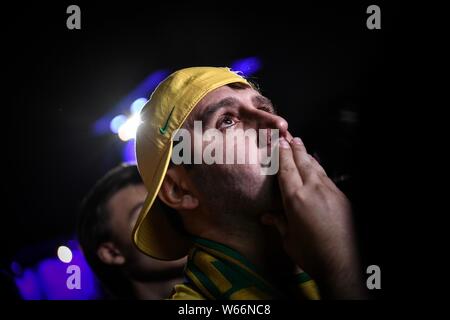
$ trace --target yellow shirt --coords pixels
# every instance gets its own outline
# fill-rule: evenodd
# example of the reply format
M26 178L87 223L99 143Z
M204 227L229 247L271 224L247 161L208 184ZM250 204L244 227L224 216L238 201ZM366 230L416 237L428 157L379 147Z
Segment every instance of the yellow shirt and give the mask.
M314 300L321 299L315 282L304 272L293 276L291 280L292 285L289 293L283 293L278 291L259 274L251 263L236 251L224 245L206 239L196 238L194 241L194 246L190 251L187 265L185 271L187 282L175 286L171 299L180 300L202 300L206 299L219 300L298 299L309 299Z

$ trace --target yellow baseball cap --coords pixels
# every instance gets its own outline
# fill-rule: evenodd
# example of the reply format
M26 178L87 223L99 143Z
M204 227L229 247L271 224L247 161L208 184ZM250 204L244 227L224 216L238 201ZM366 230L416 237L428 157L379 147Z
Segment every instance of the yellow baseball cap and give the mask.
M173 136L177 129L181 128L186 119L200 100L210 92L222 86L232 83L241 83L250 85L243 77L227 68L207 67L193 67L176 71L159 84L142 110L140 115L142 122L138 129L136 137L136 153L138 169L146 187L148 194L133 231L133 241L141 251L152 257L163 260L173 260L181 258L187 254L191 245L190 238L177 231L163 210L152 208L165 176L172 154L172 146Z

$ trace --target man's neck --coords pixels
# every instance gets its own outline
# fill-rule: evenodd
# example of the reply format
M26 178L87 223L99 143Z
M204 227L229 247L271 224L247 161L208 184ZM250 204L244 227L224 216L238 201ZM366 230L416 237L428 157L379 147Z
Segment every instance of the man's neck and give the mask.
M142 300L160 300L169 298L172 291L175 285L183 282L184 281L183 277L175 277L171 279L166 279L158 281L142 281L132 280L132 285L136 298Z
M206 239L212 240L225 245L237 251L258 268L269 281L278 286L280 279L279 275L285 275L296 272L297 268L291 261L285 253L283 249L278 235L275 231L262 226L258 226L255 228L248 228L244 230L233 228L233 230L222 230L212 229L206 230L198 235Z

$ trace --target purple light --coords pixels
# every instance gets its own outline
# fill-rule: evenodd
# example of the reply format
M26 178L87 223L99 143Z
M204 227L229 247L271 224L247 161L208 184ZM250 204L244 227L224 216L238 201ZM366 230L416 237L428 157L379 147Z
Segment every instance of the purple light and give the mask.
M250 76L257 72L261 69L262 65L262 64L261 60L257 57L249 57L247 58L241 59L234 62L231 67L233 71L238 71L242 72L245 76Z
M127 141L123 147L122 158L122 160L126 163L131 163L136 164L136 156L135 145L135 141L136 140L132 139L128 141Z
M110 119L108 119L108 116L105 116L95 122L92 127L92 132L98 135L103 134L109 131L110 129Z
M39 286L39 281L37 277L35 272L31 269L26 269L23 273L21 277L15 278L15 282L18 289L23 299L28 300L37 300L42 299L42 293Z
M21 275L22 271L22 268L18 262L14 261L12 262L10 267L13 273L17 276Z
M23 299L28 300L78 300L95 299L99 297L99 289L97 281L80 250L72 244L71 249L73 257L70 263L63 263L56 257L43 260L35 267L25 269L23 273L20 277L16 277L15 281ZM80 282L80 289L75 288L71 290L67 285L67 280L73 274L67 272L68 268L75 265L79 268Z

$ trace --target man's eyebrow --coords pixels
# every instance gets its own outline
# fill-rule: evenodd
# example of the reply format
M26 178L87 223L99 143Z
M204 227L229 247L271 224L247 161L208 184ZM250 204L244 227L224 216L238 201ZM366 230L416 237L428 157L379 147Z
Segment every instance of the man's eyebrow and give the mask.
M271 100L264 96L260 95L254 95L256 96L252 97L252 103L258 108L266 108L270 113L277 114L276 110L271 101Z
M222 108L240 104L239 100L233 97L226 97L218 102L211 104L206 107L204 111L201 115L199 120L203 122L207 121L209 117ZM270 99L261 95L257 95L252 98L252 103L258 108L265 108L271 113L276 114L276 111Z
M201 113L200 119L202 122L206 121L209 117L220 109L224 107L226 107L239 104L239 100L233 97L228 97L223 99L216 103L211 104L207 106L202 114Z

